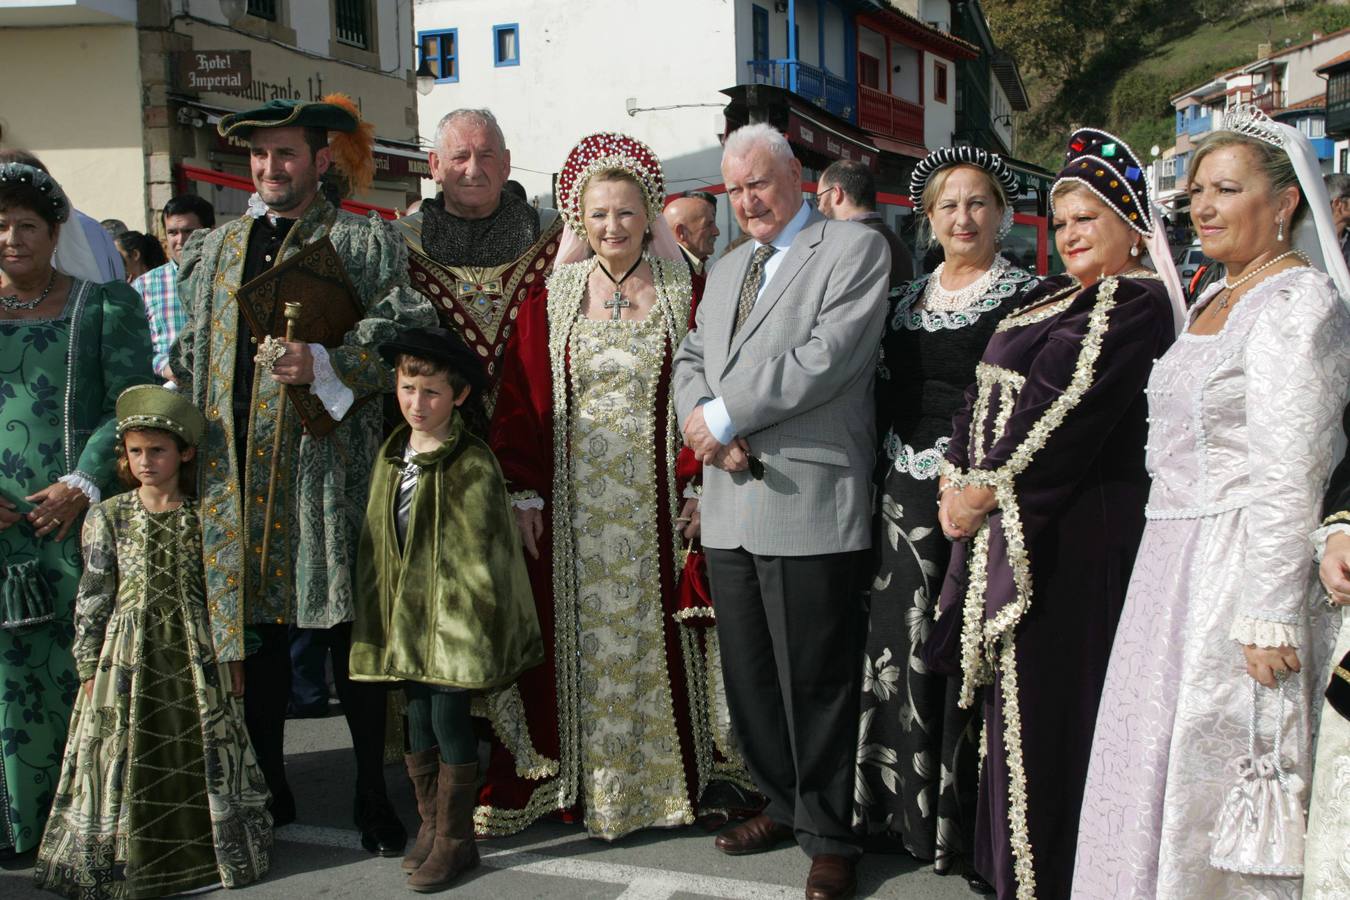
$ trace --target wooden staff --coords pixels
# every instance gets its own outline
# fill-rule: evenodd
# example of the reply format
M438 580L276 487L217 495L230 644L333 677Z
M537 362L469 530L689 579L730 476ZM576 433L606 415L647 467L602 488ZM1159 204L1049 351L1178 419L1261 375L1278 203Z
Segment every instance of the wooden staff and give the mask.
M264 531L261 544L260 579L260 589L268 580L268 565L270 536L272 529L276 488L278 477L283 443L285 411L286 407L285 385L281 385L275 416L275 427L269 481L264 516ZM301 304L288 302L283 306L283 314L286 322L285 341L289 344L295 340L295 325L301 315Z

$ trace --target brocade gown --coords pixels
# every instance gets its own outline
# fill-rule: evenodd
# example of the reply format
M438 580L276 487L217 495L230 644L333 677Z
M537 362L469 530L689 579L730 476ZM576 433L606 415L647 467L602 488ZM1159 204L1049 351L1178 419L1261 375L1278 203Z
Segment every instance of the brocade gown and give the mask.
M872 585L861 711L855 823L860 830L900 843L909 854L932 861L939 872L949 871L955 857L970 858L974 829L980 719L978 710L957 708L958 681L926 669L919 652L931 629L937 597L951 550L937 522L937 469L950 440L953 419L996 324L1016 306L1039 279L1000 259L989 289L960 311L919 309L930 275L896 288L877 383L882 501L876 525L877 571Z
M1045 280L1027 295L1021 308L998 323L956 420L942 470L955 482L991 488L998 504L969 542L955 545L942 593L939 617L923 655L926 663L961 673L960 704L983 706L985 754L980 774L974 854L976 870L1005 898L1054 900L1070 893L1079 809L1101 685L1140 534L1148 482L1143 462L1147 412L1144 389L1153 362L1173 340L1173 318L1165 288L1157 279L1108 277L1081 291L1075 280L1062 276Z
M152 382L151 343L143 305L134 290L120 282L99 285L76 280L65 308L53 318L0 320L0 495L17 502L69 474L80 473L106 493L114 484L114 409L117 396L128 386ZM82 566L77 525L60 541L52 534L39 539L25 520L0 532L0 729L0 847L23 852L38 845L57 784L69 717L78 687L71 650L74 600ZM46 585L46 590L31 591L34 580Z
M1235 874L1209 866L1210 834L1224 796L1236 780L1232 764L1247 753L1252 694L1241 644L1297 647L1302 671L1288 683L1297 689L1281 723L1286 770L1300 777L1304 802L1310 778L1313 719L1335 634L1329 607L1321 602L1308 536L1318 525L1322 496L1334 461L1338 427L1350 378L1350 317L1327 275L1301 267L1274 274L1247 291L1216 335L1183 334L1155 368L1148 388L1152 420L1148 441L1148 465L1153 477L1145 531L1106 678L1083 804L1073 895L1084 898L1299 897L1300 879ZM1273 739L1276 699L1262 690L1260 738ZM1219 290L1212 286L1192 311L1191 321Z
M92 695L78 691L51 817L38 852L35 876L38 886L78 899L157 897L217 884L238 888L266 874L272 837L267 789L247 737L241 703L229 691L229 675L217 660L208 623L196 503L188 501L169 511L149 512L135 490L90 508L82 536L85 567L76 601L74 654L80 680L93 679Z
M611 840L643 828L691 824L698 812L698 800L711 780L751 785L733 760L728 736L713 723L719 673L706 610L680 610L677 587L678 436L669 394L670 361L691 320L691 290L687 265L649 256L659 300L644 321L592 321L579 313L593 259L555 267L544 291L534 291L524 302L505 358L491 441L514 499L542 498L546 523L538 561L529 562L546 657L544 664L522 674L516 687L485 697L497 739L474 821L480 834L512 834L552 811L582 818L590 835Z

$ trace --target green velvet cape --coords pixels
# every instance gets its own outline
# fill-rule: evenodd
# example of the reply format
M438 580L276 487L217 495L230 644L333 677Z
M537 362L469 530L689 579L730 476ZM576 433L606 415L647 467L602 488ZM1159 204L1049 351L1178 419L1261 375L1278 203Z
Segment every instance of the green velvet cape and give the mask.
M411 457L422 469L413 497L403 551L399 549L395 523L395 505L410 429L404 424L382 446L375 463L357 561L356 613L350 658L350 677L363 681L415 681L447 687L486 689L510 684L523 671L544 661L541 635L515 521L499 465L487 445L467 431L456 412L448 441L435 451Z

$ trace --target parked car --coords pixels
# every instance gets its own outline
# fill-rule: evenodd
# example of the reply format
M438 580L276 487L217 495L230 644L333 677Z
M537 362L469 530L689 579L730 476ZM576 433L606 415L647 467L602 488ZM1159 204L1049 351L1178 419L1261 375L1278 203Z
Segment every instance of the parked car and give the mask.
M1192 279L1199 268L1211 262L1204 254L1197 243L1183 250L1176 259L1176 264L1182 283L1186 284Z

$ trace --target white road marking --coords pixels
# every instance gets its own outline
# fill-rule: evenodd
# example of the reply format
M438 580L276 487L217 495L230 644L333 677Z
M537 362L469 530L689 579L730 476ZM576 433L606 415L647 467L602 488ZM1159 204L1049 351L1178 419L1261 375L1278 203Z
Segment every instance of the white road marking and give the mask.
M801 889L766 883L581 859L553 857L529 851L505 848L490 849L480 845L482 865L501 870L509 869L532 874L627 886L618 900L665 900L678 892L739 900L797 900L801 895ZM275 831L275 838L279 841L361 850L358 832L350 830L292 823Z

